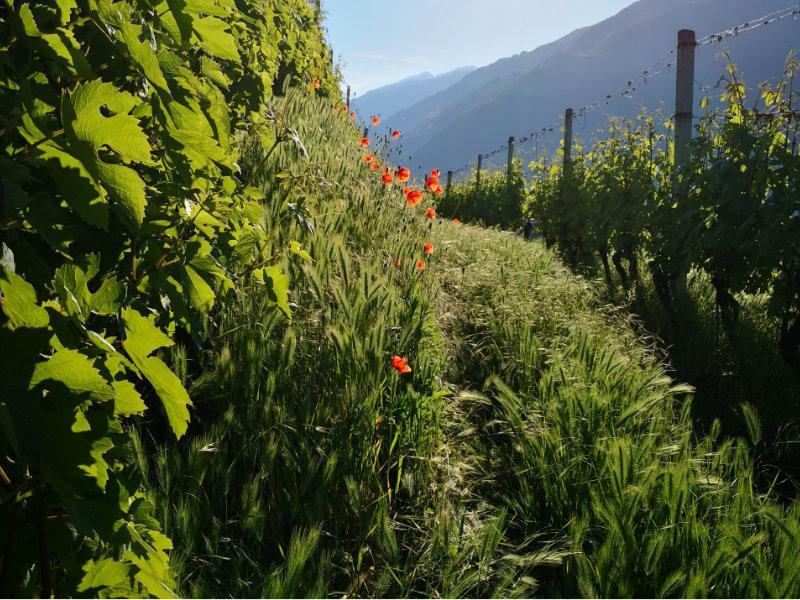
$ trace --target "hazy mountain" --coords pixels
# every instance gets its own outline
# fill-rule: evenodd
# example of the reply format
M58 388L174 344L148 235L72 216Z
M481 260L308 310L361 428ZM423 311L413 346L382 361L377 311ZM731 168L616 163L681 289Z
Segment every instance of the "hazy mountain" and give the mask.
M699 37L720 31L787 6L789 0L639 0L616 15L593 26L577 30L557 41L475 70L445 89L429 95L384 120L404 132L404 148L414 166L454 169L471 160L478 154L504 144L510 135L519 137L557 122L566 107L581 107L609 94L615 95L644 70L675 47L677 30L684 28L694 29ZM748 84L752 85L780 75L789 52L800 45L800 26L796 20L786 19L746 33L725 43L698 47L695 78L698 84L715 85L724 72L726 64L716 56L723 50L729 51ZM654 109L663 103L665 114L671 114L674 100L674 63L672 68L650 78L647 84L638 86L631 98L620 99L607 109L595 111L575 122L575 134L586 139L612 115L627 116L638 112L641 104ZM557 135L538 143L554 143ZM531 152L531 147L521 147L520 152ZM672 54L665 62L675 61Z
M409 106L430 95L449 87L476 68L469 66L436 75L426 72L406 78L398 82L374 89L355 99L351 102L351 107L359 113L364 120L374 115L379 115L384 119L405 107Z

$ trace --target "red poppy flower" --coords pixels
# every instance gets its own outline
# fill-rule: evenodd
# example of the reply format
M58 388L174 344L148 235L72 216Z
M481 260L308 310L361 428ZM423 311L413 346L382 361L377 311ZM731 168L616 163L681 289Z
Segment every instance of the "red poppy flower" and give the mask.
M436 188L433 190L436 195L442 195L443 191L441 184L438 184Z
M370 163L372 163L375 158L374 155L370 154L366 154L364 157L365 162L369 164Z
M416 267L418 271L422 271L424 270L426 266L424 261L423 260L419 260L417 263Z
M423 197L422 193L419 190L411 189L406 196L407 202L410 206L415 206L421 202Z
M362 137L360 141L360 145L363 147L366 147L370 145L370 141L369 138L363 137Z
M436 217L436 213L433 207L428 207L425 212L425 215L430 219L435 219Z
M376 115L375 114L372 118L372 122L373 126L375 126L379 125L380 121L380 118Z
M424 253L429 256L433 253L434 248L431 242L426 242L423 247Z
M439 169L433 169L431 172L431 176L437 178L439 178L441 173Z
M400 259L394 259L394 265L399 268L400 266L401 268L402 263Z
M340 110L340 109L339 105L334 105L332 108L333 111L335 112L339 112Z
M394 130L391 134L394 139L396 139L400 137L401 133L399 130Z
M429 191L434 192L439 184L439 181L437 177L435 177L431 176L426 179L426 185Z
M354 114L356 113L352 111L349 113L350 119L355 119L356 114Z
M397 170L396 176L398 181L403 183L408 181L410 177L410 169L402 167Z
M393 179L393 175L385 168L385 170L381 177L382 182L386 185L390 185L392 183Z
M403 195L407 197L411 190L411 188L407 187L404 187L402 191Z
M412 371L411 367L407 363L407 358L397 356L393 356L391 360L391 366L397 371L402 374L406 374Z
M376 159L370 163L370 167L373 171L377 171L378 170L380 166L378 160Z
M457 224L456 225L460 224L460 223L459 219L455 218L453 220L453 224Z
M320 88L320 84L321 86L319 79L314 79L312 83L312 85L315 90Z

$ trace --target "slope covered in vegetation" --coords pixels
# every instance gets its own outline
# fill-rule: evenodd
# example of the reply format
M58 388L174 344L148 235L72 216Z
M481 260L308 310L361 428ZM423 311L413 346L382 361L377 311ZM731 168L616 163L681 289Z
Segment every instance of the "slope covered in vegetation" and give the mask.
M750 439L695 438L688 419L691 391L666 377L659 358L619 312L601 303L593 285L571 274L549 250L510 235L438 220L433 195L404 197L395 175L365 161L359 134L333 94L333 78L313 13L305 4L214 1L191 18L168 2L152 13L135 2L5 5L24 32L5 40L3 106L17 105L3 133L3 239L0 404L3 478L0 586L11 595L204 596L775 595L800 594L799 512L755 491L750 446L758 441L758 421L751 415ZM138 162L79 119L89 109L94 124L120 117L150 149ZM139 223L106 178L108 164L142 180L146 204ZM57 40L72 40L99 73L91 77L58 70L49 49ZM216 149L229 130L226 153L203 154L189 131L197 119L208 119ZM248 73L217 69L198 50L209 31L234 45L205 45L207 52L239 51L217 59ZM222 74L257 78L253 106L237 104L236 83ZM94 186L89 205L74 205L64 181ZM26 100L49 85L61 103ZM105 38L114 68L89 50ZM19 57L26 47L43 66L41 75ZM169 47L154 64L150 35ZM147 82L161 73L174 97ZM170 43L169 14L178 26ZM279 43L275 31L294 32ZM85 220L103 212L106 223Z

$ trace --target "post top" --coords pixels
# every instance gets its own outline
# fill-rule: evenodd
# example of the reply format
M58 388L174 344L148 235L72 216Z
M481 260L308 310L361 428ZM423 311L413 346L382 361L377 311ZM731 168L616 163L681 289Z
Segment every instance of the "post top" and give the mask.
M691 43L696 43L696 34L694 30L688 29L681 29L678 33L678 44Z
M514 136L510 136L508 140L510 142L508 143L514 142L515 139Z

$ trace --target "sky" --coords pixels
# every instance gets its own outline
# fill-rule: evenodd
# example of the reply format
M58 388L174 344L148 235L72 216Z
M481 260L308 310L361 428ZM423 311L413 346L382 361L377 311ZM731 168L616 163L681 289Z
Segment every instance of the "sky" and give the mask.
M361 95L370 90L425 71L437 74L464 66L482 66L555 40L577 28L590 25L609 17L631 4L632 0L322 0L328 39L343 70L346 84L351 84L354 94Z

